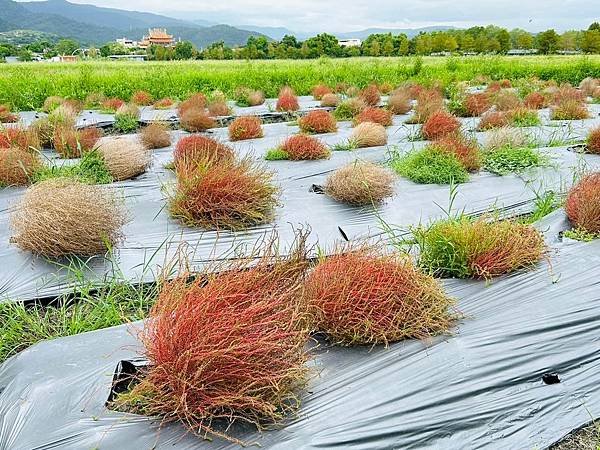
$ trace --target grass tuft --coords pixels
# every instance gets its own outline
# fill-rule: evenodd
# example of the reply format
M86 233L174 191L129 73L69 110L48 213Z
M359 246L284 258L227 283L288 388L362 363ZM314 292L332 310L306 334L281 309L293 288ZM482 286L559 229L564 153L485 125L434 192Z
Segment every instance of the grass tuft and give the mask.
M425 184L440 184L463 183L469 181L469 176L467 171L460 162L457 157L438 148L434 145L430 145L421 150L413 151L403 155L394 154L390 162L391 168L400 175L411 180L416 183Z

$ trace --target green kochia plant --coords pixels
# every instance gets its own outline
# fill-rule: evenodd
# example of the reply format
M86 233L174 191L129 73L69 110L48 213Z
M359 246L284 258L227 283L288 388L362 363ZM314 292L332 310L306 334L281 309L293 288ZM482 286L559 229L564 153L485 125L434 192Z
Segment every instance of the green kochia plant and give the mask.
M123 133L129 133L133 132L138 129L139 124L138 119L136 116L129 114L116 114L115 116L114 129Z
M468 173L458 159L453 155L442 151L436 147L429 146L421 150L410 152L404 155L393 154L390 163L391 168L398 174L411 180L417 183L426 184L439 184L462 183L466 182L470 179Z
M535 149L527 147L515 148L508 146L498 149L489 151L484 154L484 168L488 171L500 175L504 175L515 172L521 172L528 168L544 166L549 164L548 158L541 154Z
M281 149L277 148L273 148L268 150L265 156L265 159L270 161L281 160L285 160L289 159L289 156L287 152Z

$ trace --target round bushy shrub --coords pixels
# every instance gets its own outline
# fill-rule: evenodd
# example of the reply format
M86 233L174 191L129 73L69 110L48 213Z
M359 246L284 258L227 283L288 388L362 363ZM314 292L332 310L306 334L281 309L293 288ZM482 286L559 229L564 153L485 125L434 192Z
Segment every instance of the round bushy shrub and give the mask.
M355 117L354 122L355 125L362 123L368 122L375 123L379 124L385 127L392 125L393 121L392 112L386 109L377 108L373 107L368 107L364 109Z
M321 100L321 106L324 107L336 107L338 106L340 102L340 98L338 95L331 93L323 95L323 96Z
M153 122L143 128L140 133L140 139L143 145L148 149L156 149L168 147L171 145L171 138L170 129L167 124L159 122Z
M430 140L435 140L447 135L457 133L460 129L461 123L456 117L449 113L444 111L438 111L430 115L426 122L423 124L421 132L424 138Z
M338 201L354 205L364 205L377 204L382 202L387 198L393 195L394 176L390 171L375 164L367 162L362 162L358 160L338 169L328 176L325 185L325 193L329 196Z
M228 129L230 140L235 141L259 138L263 136L262 123L261 118L254 116L244 116L236 118L229 126Z
M342 248L339 253L320 261L308 277L305 284L305 299L314 317L315 327L327 336L331 342L341 345L362 345L387 344L407 338L424 338L447 331L452 322L451 307L454 303L444 292L439 283L432 277L424 274L415 267L408 257L388 254L374 248L356 247Z
M150 165L152 160L151 154L146 147L137 141L130 138L111 137L105 138L98 144L98 151L104 162L114 181L120 181L129 179L137 176L145 172Z
M40 158L36 152L25 150L15 147L9 148L0 148L0 186L23 185L30 184L32 177L41 166Z
M16 127L9 127L4 129L0 129L0 149L15 147L25 151L39 150L41 146L38 132L36 127L23 128L23 127L18 126Z
M547 105L547 101L543 94L539 92L532 92L525 97L523 102L526 107L534 110L538 110L543 108Z
M176 104L175 100L172 99L167 97L168 98L164 98L160 99L153 104L154 109L170 109L174 108Z
M192 133L204 131L216 127L216 121L210 116L206 110L197 108L188 108L180 116L180 125L185 130Z
M374 107L378 106L381 100L381 96L380 95L379 90L376 84L371 84L364 89L360 92L359 97L361 99L369 106Z
M392 169L402 176L411 180L416 183L425 184L439 184L462 183L469 181L468 172L455 155L444 151L440 148L436 147L434 143L418 151L414 151L404 155L394 157L391 162Z
M63 158L79 158L82 154L94 149L98 141L102 136L102 131L98 128L92 127L79 130L74 128L61 126L55 129L53 137L53 146L57 153Z
M388 97L387 106L388 110L395 114L401 115L406 114L412 109L412 104L411 97L409 92L405 90L401 90L394 92Z
M458 135L448 135L435 141L432 145L443 152L454 155L465 169L470 172L476 172L481 168L482 162L482 156L476 140L472 140Z
M586 139L587 147L587 152L595 154L600 154L600 126L596 126L590 130Z
M148 106L152 104L153 102L153 98L151 94L145 91L137 91L132 95L131 100L131 102L136 105L141 106Z
M46 257L55 258L71 255L85 257L103 254L123 239L121 229L126 221L126 216L119 199L110 191L100 186L90 185L67 179L58 178L40 182L28 189L22 198L11 218L12 236L10 241L23 250L32 252Z
M468 116L475 117L479 116L489 109L492 106L487 94L485 93L476 93L467 95L464 101L465 110Z
M364 122L357 125L353 130L349 141L358 148L364 148L369 147L382 146L387 144L387 133L385 128L383 125L371 122Z
M505 127L510 125L510 119L509 115L505 112L499 111L489 111L484 113L481 118L477 127L477 130L482 131L490 130L496 128Z
M278 148L287 154L288 159L295 160L306 160L325 159L330 157L330 150L320 140L310 136L298 134L288 137Z
M333 93L332 92L332 90L327 86L323 84L319 84L315 86L314 86L312 90L312 94L314 99L318 101L322 99L325 95Z
M594 173L586 176L569 190L565 205L565 209L568 217L572 224L578 229L584 230L588 233L596 234L600 233L600 173Z
M174 167L179 177L185 177L192 174L199 167L221 162L228 162L233 160L235 155L234 150L230 147L214 139L200 135L191 135L180 139L174 151Z
M288 87L284 87L279 94L278 99L276 105L276 110L280 112L292 112L300 110L298 99L293 90Z
M104 111L112 113L116 112L119 108L125 104L125 103L122 99L116 98L110 98L105 100L102 104L101 109Z
M358 98L349 98L339 103L339 104L334 112L334 116L339 120L347 120L351 119L357 115L363 110L367 107L366 103L362 100Z
M324 133L331 133L337 131L337 122L334 116L326 110L313 110L298 120L298 125L301 131L307 133L315 133L319 134Z

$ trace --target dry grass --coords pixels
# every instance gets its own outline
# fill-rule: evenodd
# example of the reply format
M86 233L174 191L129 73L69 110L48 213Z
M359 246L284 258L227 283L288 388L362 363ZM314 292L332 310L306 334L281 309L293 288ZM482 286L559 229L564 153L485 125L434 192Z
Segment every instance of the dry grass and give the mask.
M360 205L379 204L394 194L394 175L388 170L373 163L358 161L356 161L336 170L328 176L325 185L325 193L337 201L354 205Z
M204 131L216 127L216 123L206 110L198 108L188 108L180 116L180 125L185 130L192 133Z
M487 134L483 145L485 150L491 151L500 149L505 147L516 148L521 148L529 145L529 140L525 133L523 133L520 129L507 126L503 126L503 127L492 129Z
M12 113L10 108L8 105L0 104L0 123L14 123L18 121L19 119L18 115L14 113Z
M27 190L11 217L11 227L14 233L10 240L23 250L51 258L57 258L69 255L75 255L83 257L101 255L124 239L120 230L126 221L125 213L119 199L108 190L100 186L90 185L66 179L53 179L38 183Z
M349 140L359 148L382 146L387 144L387 133L385 127L379 124L368 122L364 122L356 126L353 130Z
M210 115L214 117L218 117L227 116L231 115L231 110L226 102L222 100L216 100L209 103L207 107Z
M151 164L152 160L151 154L146 147L134 139L123 137L109 137L99 142L98 151L104 161L106 166L114 181L121 181L133 178L145 172Z
M597 126L590 130L586 139L587 149L588 152L594 154L600 154L600 126Z
M579 85L579 89L587 96L592 96L596 88L600 87L600 80L590 77L586 77L581 81Z
M262 122L260 118L255 116L243 116L235 119L231 123L228 128L230 140L235 141L259 138L263 136Z
M248 257L231 260L189 281L194 274L183 273L175 280L165 283L140 335L150 365L130 392L120 396L114 406L120 409L162 419L163 423L179 421L192 433L210 439L217 436L242 445L246 444L230 434L230 425L234 420L260 427L280 423L299 406L299 391L303 388L309 371L305 364L310 357L304 348L309 338L308 315L303 303L299 302L308 261L304 235L287 256L280 256L277 241L272 240Z
M139 119L140 115L140 111L139 107L135 104L131 103L129 104L125 103L118 108L115 114L116 116L120 115L125 116L130 116Z
M124 100L117 98L109 98L104 101L101 106L102 110L109 112L116 112L119 108L125 104Z
M307 133L315 133L319 134L324 133L331 133L337 131L337 122L334 116L329 112L322 110L313 110L298 120L298 125L301 131Z
M202 169L198 169L178 179L176 194L171 198L170 205L171 214L189 226L197 226L207 229L222 229L239 230L270 222L274 216L275 207L278 203L278 189L273 183L273 174L250 157L239 160L232 160L202 165Z
M426 122L423 124L421 132L424 138L430 140L435 140L447 135L456 133L460 130L461 124L459 120L456 117L449 113L444 111L437 111L430 115Z
M147 149L156 149L168 147L171 145L171 140L170 127L166 124L158 122L154 122L149 124L140 131L140 140Z
M577 100L572 99L568 99L559 102L552 106L550 117L553 120L582 120L590 117L590 113L586 105Z
M515 109L521 107L522 103L517 94L514 90L510 89L502 89L497 92L491 95L492 104L494 105L498 111L507 111Z
M580 229L593 234L600 233L600 173L597 172L586 176L569 191L565 205L565 209L568 217L575 228Z
M331 93L329 93L322 96L321 101L321 106L324 107L337 107L339 104L341 100L339 96L335 94Z
M393 120L392 113L390 110L372 107L367 107L360 112L354 119L354 124L356 125L361 123L370 122L379 124L385 127L393 125Z
M411 94L406 90L400 90L392 93L388 98L387 107L393 114L401 115L406 114L412 109Z
M425 338L448 331L454 318L450 310L454 302L448 297L435 279L420 272L406 256L385 253L381 248L354 245L340 248L334 255L321 261L308 276L305 286L305 297L318 330L326 334L332 343L343 345L364 345L387 344L409 338Z
M233 160L235 156L234 150L230 147L214 139L200 135L191 135L180 139L174 151L174 167L179 177L186 177L190 175L199 168L204 168L205 165L223 162L228 162Z
M318 139L311 136L303 135L294 135L287 138L279 147L280 150L284 151L290 160L312 160L329 158L330 154L330 150Z
M45 99L45 100L42 107L42 111L49 113L51 112L61 105L66 100L62 97L58 96L50 96Z
M97 109L101 107L102 103L106 100L106 96L100 92L91 92L85 97L84 104L86 108L91 109Z
M41 166L40 158L36 152L28 151L18 148L13 147L6 149L0 149L0 186L25 185L29 184L32 176Z

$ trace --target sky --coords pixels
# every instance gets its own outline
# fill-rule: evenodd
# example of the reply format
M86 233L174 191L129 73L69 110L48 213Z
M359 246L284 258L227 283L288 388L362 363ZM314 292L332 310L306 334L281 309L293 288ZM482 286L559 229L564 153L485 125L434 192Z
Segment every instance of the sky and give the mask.
M600 0L409 0L254 0L229 0L221 1L207 0L130 0L126 2L119 0L68 0L74 3L86 3L123 9L153 12L184 19L203 19L215 22L236 25L244 24L258 26L282 27L307 33L327 31L332 32L344 32L372 28L415 28L434 25L446 25L460 27L493 24L509 28L519 27L533 32L553 28L559 31L587 28L592 21L600 20Z

